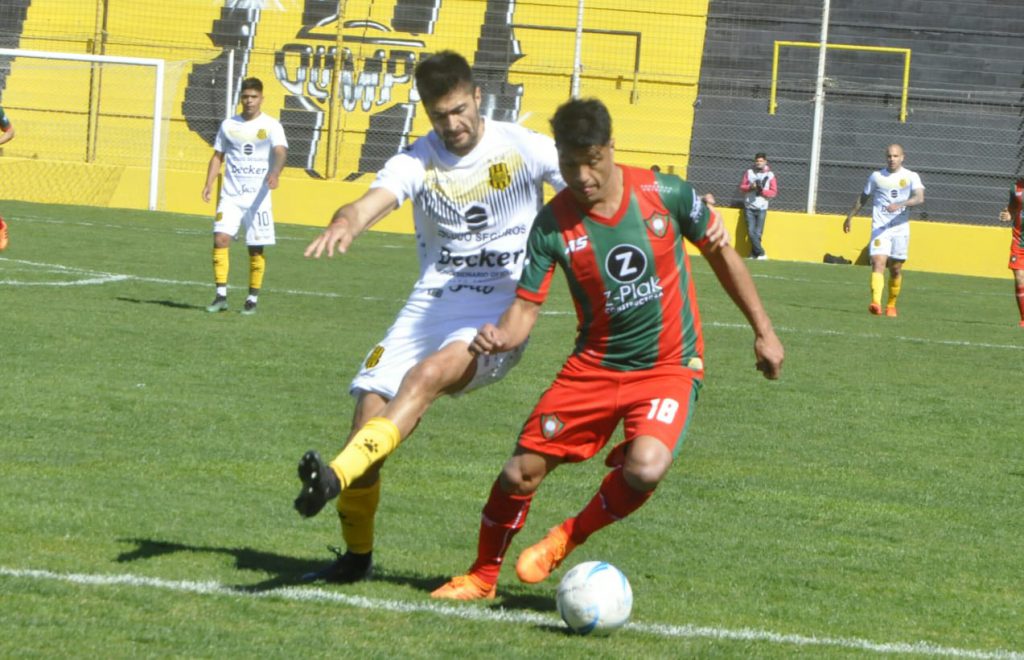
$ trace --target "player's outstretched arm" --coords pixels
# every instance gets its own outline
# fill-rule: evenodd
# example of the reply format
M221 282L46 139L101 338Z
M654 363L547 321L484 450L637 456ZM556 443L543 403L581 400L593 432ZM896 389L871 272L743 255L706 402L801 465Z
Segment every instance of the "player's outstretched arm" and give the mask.
M476 354L492 354L506 351L516 348L526 340L534 325L539 314L540 305L536 303L517 297L504 312L497 325L491 324L486 324L480 328L469 349Z
M394 194L383 188L372 188L357 200L341 207L336 211L326 229L307 246L304 252L305 257L320 258L326 250L328 257L333 257L336 252L344 254L357 236L377 222L397 207L397 199Z
M765 310L750 274L738 253L730 245L717 250L702 249L702 253L708 261L722 286L737 306L744 314L755 333L754 349L756 361L755 366L767 379L775 379L779 378L784 357L784 349L774 330L770 319Z

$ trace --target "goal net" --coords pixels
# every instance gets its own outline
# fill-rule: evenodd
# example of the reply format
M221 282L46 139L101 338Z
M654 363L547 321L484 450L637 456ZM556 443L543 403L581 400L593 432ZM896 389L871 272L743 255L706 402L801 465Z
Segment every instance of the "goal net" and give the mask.
M167 94L165 60L156 59L61 53L0 48L0 79L3 83L2 105L15 127L16 138L4 146L0 169L5 196L56 203L107 205L116 196L144 196L139 202L152 210L158 208L161 184L160 165L165 147L169 109L167 104L174 94Z

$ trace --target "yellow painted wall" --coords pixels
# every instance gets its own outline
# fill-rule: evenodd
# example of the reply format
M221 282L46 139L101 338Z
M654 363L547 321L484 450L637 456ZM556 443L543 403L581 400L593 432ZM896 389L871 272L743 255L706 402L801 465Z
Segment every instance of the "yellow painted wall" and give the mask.
M33 201L144 209L148 199L149 125L147 121L150 75L112 70L103 77L102 116L91 128L86 120L97 82L70 75L64 66L15 60L2 99L17 128L17 139L4 147L0 165L5 197ZM685 174L708 8L708 0L587 0L585 12L580 95L601 97L613 114L618 157L622 162L645 167L656 162L666 171ZM167 59L167 109L172 115L166 126L159 209L212 216L215 206L199 199L211 147L184 122L182 106L189 72L221 55L209 34L224 5L208 0L33 0L21 38L22 48ZM345 15L302 32L303 2L263 2L246 73L265 80L265 112L278 117L289 93L275 74L275 59L283 61L290 74L297 62L294 48L350 48L359 74L371 53L392 49L379 38L397 39L418 56L450 47L471 57L476 50L486 3L482 0L444 0L432 34L401 33L390 29L395 0L351 0L341 3ZM323 226L336 207L361 195L372 180L372 172L352 179L373 113L410 99L411 81L405 78L383 93L381 86L368 91L367 102L345 107L342 98L309 101L324 110L326 127L315 162L318 172L328 172L328 159L338 166L328 179L314 179L298 168L287 168L273 199L278 222ZM577 0L517 1L511 22L523 56L510 67L509 84L522 86L520 123L545 133L553 108L569 97L572 66ZM909 269L1004 277L1008 234L1005 228L914 223ZM850 236L841 232L842 218L770 211L764 244L772 259L820 262L825 252L856 259L868 239L868 218L858 218ZM411 232L411 213L407 205L377 226L384 231ZM743 253L747 248L738 209L723 209ZM84 163L86 134L98 134L95 162ZM410 141L430 130L424 115L418 112L409 135ZM108 8L106 45L98 47L103 6ZM633 69L638 46L640 67Z
M905 270L1006 278L1011 236L1009 226L977 226L911 221L911 239ZM858 216L853 219L851 233L844 234L841 227L846 216L832 215L810 215L769 210L763 240L765 251L771 260L821 262L826 253L842 256L855 262L867 263L862 256L870 235L870 217ZM727 208L720 210L740 253L745 256L749 249L742 209Z

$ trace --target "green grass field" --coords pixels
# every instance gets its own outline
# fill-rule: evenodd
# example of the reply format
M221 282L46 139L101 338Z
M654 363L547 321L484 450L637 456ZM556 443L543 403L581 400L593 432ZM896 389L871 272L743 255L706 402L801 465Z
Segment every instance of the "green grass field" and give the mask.
M11 225L11 246L0 257L0 500L0 657L514 657L518 658L847 657L912 653L928 656L1024 657L1024 451L1019 380L1024 370L1024 330L1017 329L1011 282L907 272L899 319L873 318L866 313L868 272L861 267L757 261L750 267L788 353L781 382L767 382L753 369L752 334L700 258L694 260L707 341L707 381L681 458L652 500L634 516L597 534L566 563L602 558L619 566L631 580L636 600L631 625L606 639L569 636L554 611L555 581L527 587L506 567L494 604L437 604L428 591L469 566L474 554L480 509L527 413L570 349L576 322L560 282L521 365L504 382L461 399L440 401L388 463L378 527L377 580L345 587L299 585L296 577L330 559L324 546L340 542L331 510L305 521L292 510L298 457L307 449L338 450L352 410L346 384L402 304L418 269L411 236L369 234L341 259L305 261L300 253L317 229L279 225L279 244L271 250L258 316L237 314L248 274L243 245L232 247L233 311L211 316L202 309L212 299L209 222L207 218L5 202L0 210ZM511 556L586 503L605 470L598 460L554 472L541 490Z

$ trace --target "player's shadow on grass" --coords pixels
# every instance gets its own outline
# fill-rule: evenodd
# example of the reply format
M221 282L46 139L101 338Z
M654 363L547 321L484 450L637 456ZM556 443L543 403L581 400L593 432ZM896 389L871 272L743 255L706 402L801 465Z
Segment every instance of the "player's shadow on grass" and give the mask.
M138 304L149 304L162 306L177 309L181 309L196 310L205 309L205 306L179 302L170 300L153 300L155 299L146 300L122 296L115 298L123 302L128 302Z
M137 545L135 549L123 552L117 556L117 561L122 563L154 558L177 553L205 553L234 556L237 570L250 570L268 573L271 577L255 584L240 585L236 587L239 591L258 592L271 590L279 587L306 584L301 578L304 574L323 568L324 559L308 560L247 548L230 548L210 546L201 546L149 539L129 538L118 541ZM430 592L445 582L446 576L401 575L384 570L376 570L373 580L410 586L416 590Z
M135 544L136 548L120 553L115 560L124 563L155 558L176 553L207 553L234 556L236 569L260 571L273 576L254 584L238 585L232 588L246 592L261 592L299 584L309 584L302 581L300 576L323 567L323 559L311 560L303 559L247 548L229 548L210 546L200 546L174 542L135 538L121 538L119 542ZM512 592L502 589L500 600L494 606L509 609L520 609L544 612L555 610L553 592L549 595L517 593L514 586ZM408 586L427 595L450 578L445 575L431 576L398 574L379 567L373 578L374 581Z

